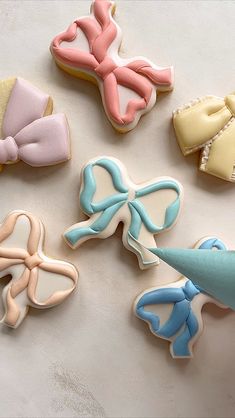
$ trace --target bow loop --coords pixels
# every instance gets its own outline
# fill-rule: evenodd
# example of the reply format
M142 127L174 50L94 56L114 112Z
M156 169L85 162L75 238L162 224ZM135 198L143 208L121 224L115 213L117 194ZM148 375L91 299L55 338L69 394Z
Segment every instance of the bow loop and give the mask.
M228 108L230 111L233 117L235 117L235 94L231 94L233 95L229 95L225 97L225 103Z
M15 136L15 141L19 148L19 158L23 161L32 166L52 165L63 161L67 158L69 150L68 129L64 114L55 114L36 120L24 128Z
M3 138L0 142L0 164L5 164L21 160L30 165L37 167L56 164L68 160L70 154L69 135L67 123L65 115L61 114L50 115L52 109L51 98L24 80L17 78L14 84L4 113L2 130L3 134Z
M213 96L208 96L190 103L190 104L174 112L173 121L178 142L184 155L194 152L202 148L200 164L200 169L203 171L228 181L235 182L235 143L234 139L235 133L235 94L226 96L224 99Z
M135 310L138 317L148 322L153 333L158 336L168 339L173 339L172 345L173 355L176 356L190 356L189 343L192 338L198 331L198 323L195 315L191 307L191 303L194 297L200 293L190 280L187 280L183 286L178 288L172 286L172 287L159 288L146 293L138 299ZM172 309L168 318L162 325L161 318L161 307L165 304L172 304ZM158 305L159 315L156 312L156 308L153 313L150 309L151 305Z
M164 85L170 85L172 84L173 74L173 70L170 66L170 68L154 68L147 62L143 60L132 60L127 66L127 67L135 72L136 72L145 76L156 85L160 84Z
M49 96L27 81L20 78L16 78L7 105L4 115L3 123L2 127L3 137L11 136L13 137L26 126L33 122L35 120L41 118L45 115L51 113L52 109L52 102Z
M182 151L185 155L192 152L196 149L198 149L205 145L207 141L212 140L228 123L235 114L235 95L230 95L222 99L212 96L208 96L191 103L188 105L175 111L173 120L177 138ZM197 127L197 129L192 129L192 127Z
M168 229L174 225L178 216L180 208L180 197L181 191L179 185L171 179L162 179L161 181L157 181L138 189L135 194L135 198L128 203L132 216L127 238L129 246L136 250L142 258L142 262L147 265L151 259L151 252L148 247L155 244L154 238L151 242L149 235L146 235L146 231L153 235Z
M128 197L128 187L124 184L121 172L117 164L116 164L110 159L103 158L94 161L93 163L89 164L84 168L83 175L83 187L80 196L80 203L82 208L86 214L90 215L104 210L120 202L126 202ZM111 177L112 184L114 191L110 196L106 196L102 199L98 201L94 202L93 200L95 196L103 186L103 185L98 182L94 173L95 167L99 167L103 169L106 174Z

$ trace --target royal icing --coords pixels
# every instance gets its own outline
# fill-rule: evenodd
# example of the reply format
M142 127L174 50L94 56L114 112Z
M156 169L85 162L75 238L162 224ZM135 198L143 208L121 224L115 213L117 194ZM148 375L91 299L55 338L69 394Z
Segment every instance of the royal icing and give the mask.
M43 252L42 247L44 239L44 229L42 223L35 217L28 212L20 211L14 211L8 215L0 227L0 278L11 275L11 280L4 288L2 294L3 303L5 310L4 316L0 322L10 327L17 328L21 323L25 317L30 307L42 309L52 307L59 304L71 294L77 285L78 274L75 268L72 264L47 257Z
M64 235L66 242L74 249L81 245L85 241L92 238L106 238L112 235L121 221L124 225L122 239L125 247L136 254L138 258L140 267L144 269L152 266L158 264L159 260L157 256L144 247L156 247L154 236L163 231L168 229L174 225L178 216L182 200L182 188L180 184L172 178L166 177L157 178L139 185L134 184L130 179L126 169L120 161L114 158L108 157L97 157L87 163L82 172L82 182L80 196L80 205L82 210L90 219L76 224L67 229ZM131 241L129 237L133 238Z
M115 10L114 2L103 0L95 0L91 7L91 15L79 18L72 23L66 31L55 37L51 45L51 52L57 64L65 71L75 76L88 79L98 84L106 114L112 124L118 131L125 132L134 128L142 115L151 110L156 101L156 91L165 91L173 89L173 67L166 68L160 67L143 57L137 57L130 59L121 59L118 53L120 47L122 35L121 30L112 17Z
M65 115L61 113L51 115L52 111L52 101L50 97L25 80L20 78L15 78L7 80L0 81L0 139L0 165L14 163L20 160L32 166L37 167L57 164L70 159L70 149L69 130Z
M235 182L235 94L227 95L224 99L213 96L207 96L190 103L174 112L173 117L173 121L176 134L179 144L184 155L194 152L200 149L202 150L201 154L200 169L205 172L228 181Z
M170 349L171 355L175 358L193 357L192 347L201 334L203 329L203 324L201 312L203 305L210 302L224 308L229 307L235 310L235 281L234 277L235 265L235 252L228 250L222 241L214 237L206 237L199 241L196 245L194 249L182 250L184 249L152 249L153 252L183 275L178 281L146 290L136 299L134 306L134 312L141 319L147 322L153 334L161 338L171 341Z

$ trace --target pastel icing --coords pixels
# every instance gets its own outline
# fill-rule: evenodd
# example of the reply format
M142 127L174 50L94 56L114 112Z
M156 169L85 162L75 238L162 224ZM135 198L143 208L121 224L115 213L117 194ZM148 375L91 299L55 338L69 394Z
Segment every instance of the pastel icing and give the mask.
M214 96L207 96L190 103L174 112L173 117L173 121L176 134L180 147L184 155L201 150L200 170L220 178L231 182L235 182L235 173L234 169L235 165L235 94L227 95L224 99Z
M42 223L34 216L28 212L20 211L14 211L9 214L0 226L0 278L11 275L11 280L4 288L2 294L3 303L5 310L4 316L0 322L10 327L17 328L23 321L30 307L41 309L49 308L61 303L73 292L77 285L78 275L76 268L70 263L50 258L43 253L42 247L44 240L44 229Z
M158 264L159 260L151 251L147 251L145 247L156 246L154 238L155 235L173 226L178 216L182 199L182 188L180 184L171 178L167 177L157 178L137 186L130 179L126 169L119 160L109 157L97 157L87 163L82 172L82 183L80 195L80 204L82 211L90 218L86 221L80 222L72 226L64 232L64 237L67 243L74 249L90 238L106 238L112 235L120 222L124 223L122 240L125 247L136 254L142 269ZM128 238L130 233L139 243L138 249Z
M136 299L134 306L134 313L141 319L147 322L153 334L161 338L171 341L170 351L173 358L189 358L193 356L192 347L202 332L203 326L201 311L204 304L209 302L225 308L223 297L214 298L214 291L205 291L205 285L201 286L204 282L204 275L200 281L194 280L194 274L190 270L190 274L185 274L185 265L188 265L188 273L190 269L189 266L193 259L183 258L180 256L179 260L173 263L171 251L160 249L157 253L165 261L184 275L176 282L146 290ZM201 255L201 259L207 264L207 253L220 258L219 254L230 253L226 248L223 242L216 238L207 238L207 237L198 242L194 250L187 250L194 254ZM220 279L223 287L227 276L225 271ZM176 259L179 254L182 250L178 250L175 254ZM196 265L193 264L192 270L196 270ZM212 266L208 264L208 270ZM234 291L232 286L232 292L234 297ZM179 264L182 267L178 268ZM200 262L199 267L200 272Z
M165 68L157 66L145 58L139 57L128 59L120 58L118 52L120 47L122 35L121 30L113 19L115 8L113 1L95 0L91 7L91 15L77 19L69 26L67 30L54 38L51 45L51 52L56 62L60 68L76 77L85 78L95 82L99 87L106 115L114 127L121 132L125 132L134 128L142 115L151 110L156 101L156 91L165 91L173 89L173 71L172 67Z
M50 97L28 82L20 78L15 78L6 80L0 82L0 95L2 92L2 98L0 102L1 109L0 118L1 125L0 142L0 164L7 164L14 163L20 160L32 166L36 167L52 165L67 161L70 157L70 145L68 124L65 115L61 113L51 115L52 111L52 101Z

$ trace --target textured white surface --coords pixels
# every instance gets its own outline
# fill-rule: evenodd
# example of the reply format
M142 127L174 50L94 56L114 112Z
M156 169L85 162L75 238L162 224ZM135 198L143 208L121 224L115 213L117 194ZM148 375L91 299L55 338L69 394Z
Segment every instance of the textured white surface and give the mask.
M171 360L167 343L151 335L147 326L132 315L132 302L137 294L162 280L169 281L177 277L177 273L162 263L158 268L143 272L139 269L136 257L122 247L120 228L113 237L103 241L94 240L86 243L77 251L73 252L62 242L61 233L79 218L78 197L80 168L88 159L101 154L112 155L122 160L135 182L141 182L158 175L172 175L185 186L185 201L181 215L175 228L158 238L159 246L191 246L202 236L215 234L223 238L229 246L235 248L235 224L234 220L235 186L197 171L198 155L183 157L176 142L171 122L172 110L192 99L205 94L226 95L235 89L234 78L235 56L233 52L235 35L234 15L235 2L117 1L116 19L123 30L124 37L121 51L124 57L143 55L160 65L174 64L176 73L175 90L171 93L161 97L151 113L145 116L135 130L124 136L115 133L103 112L98 90L90 83L75 79L65 74L54 65L48 49L50 40L77 17L88 13L90 1L0 1L0 79L15 75L22 76L49 93L54 99L56 111L65 111L71 127L73 157L71 162L57 167L34 169L21 163L6 168L0 176L1 198L1 218L14 209L30 210L42 219L47 229L45 253L76 263L80 271L79 290L60 307L43 312L32 311L17 331L0 328L1 374L0 417L235 417L235 332L235 314L209 307L204 312L205 330L194 350L195 358L190 361Z

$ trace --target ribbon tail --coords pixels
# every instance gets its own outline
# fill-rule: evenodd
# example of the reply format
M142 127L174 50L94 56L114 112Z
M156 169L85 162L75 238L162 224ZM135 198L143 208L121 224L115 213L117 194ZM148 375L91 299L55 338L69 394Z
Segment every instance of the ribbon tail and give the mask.
M147 66L140 69L139 73L144 75L148 77L154 84L158 89L158 91L168 91L172 89L173 88L174 80L174 76L173 67L159 69L155 69L149 66Z
M110 223L114 216L123 205L126 202L120 202L104 210L98 217L94 215L87 221L78 223L70 228L65 232L64 237L66 241L72 248L76 248L83 242L93 237L94 236L98 238L104 238L108 237L112 235L116 229L118 223L116 223L111 227ZM108 225L110 227L108 230Z
M17 296L23 292L27 292L26 291L29 281L30 273L28 269L26 268L18 279L12 280L8 286L4 289L3 293L3 297L5 297L5 301L6 311L4 317L2 321L4 323L10 327L15 328L21 323L24 318L26 314L28 309L28 305L26 304L22 305L22 300L20 304L17 303Z
M130 248L133 252L137 254L141 261L141 268L145 269L155 265L158 265L160 261L158 256L153 253L152 249L153 248L149 249L141 244L132 234L130 229L129 229L126 237L127 243Z
M191 343L194 336L198 333L199 329L199 327L197 319L195 315L192 310L190 310L186 323L185 327L182 333L177 336L175 340L172 344L171 346L171 350L173 357L191 357L192 353L190 347L190 343Z
M180 329L186 320L189 314L190 304L186 299L184 299L174 304L173 309L169 318L165 323L158 331L158 335L166 338L170 338L174 336Z
M107 115L111 117L116 123L120 124L124 124L124 122L120 114L120 108L119 95L117 85L117 81L115 76L114 73L110 73L105 79L103 83L103 94L104 106L106 110Z
M157 314L145 309L146 306L157 305L162 305L172 303L174 304L183 300L184 294L182 290L177 288L160 288L155 290L145 293L138 301L136 305L136 312L137 316L151 324L152 331L157 335L161 336L165 336L163 326L160 330L160 319ZM181 326L176 325L177 330ZM171 316L176 314L174 311ZM173 320L168 320L171 322Z
M142 60L134 60L134 61L128 64L127 66L128 68L145 77L158 88L159 91L168 91L172 89L173 88L174 80L174 72L173 67L153 67L150 62L149 62Z

